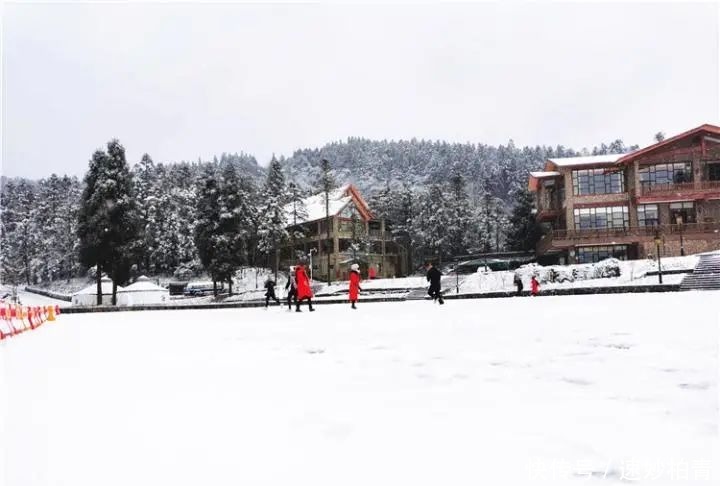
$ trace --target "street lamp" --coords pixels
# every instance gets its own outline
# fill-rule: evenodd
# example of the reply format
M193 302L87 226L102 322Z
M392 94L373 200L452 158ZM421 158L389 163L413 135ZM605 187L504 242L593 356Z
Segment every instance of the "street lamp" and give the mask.
M662 272L660 252L660 245L662 242L662 240L658 231L656 231L655 235L654 240L656 247L656 251L658 263L658 271L659 283L661 284L663 283L662 276Z
M682 215L678 215L676 218L676 222L679 228L680 238L680 255L685 257L685 253L683 241L683 219Z

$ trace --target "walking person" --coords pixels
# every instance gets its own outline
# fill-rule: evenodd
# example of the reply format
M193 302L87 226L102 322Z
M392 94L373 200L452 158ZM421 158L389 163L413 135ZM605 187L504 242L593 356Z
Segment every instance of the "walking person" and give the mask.
M432 297L434 303L436 300L441 304L445 304L442 296L440 284L441 274L439 270L433 266L432 262L427 262L425 266L427 271L426 275L426 279L430 282L430 286L428 290L428 294Z
M514 284L517 288L516 294L517 296L521 296L523 289L523 285L522 280L519 274L520 273L515 273L514 276Z
M266 300L265 307L267 309L269 305L269 301L272 299L280 306L280 301L277 297L275 293L275 289L276 283L272 278L268 278L263 286L266 290L265 296Z
M361 278L358 264L355 263L350 266L351 269L349 279L349 297L351 304L351 309L356 309L356 303L358 299L358 295L361 290L360 285Z
M287 292L287 299L288 311L291 311L292 303L297 304L297 283L295 273L295 266L290 266L289 269L288 279L285 288Z
M539 283L535 276L533 275L531 279L531 295L533 296L537 296L539 292Z
M314 311L311 300L313 296L308 277L302 264L298 264L296 267L295 274L297 289L296 312L301 312L300 305L303 301L307 299L310 313Z

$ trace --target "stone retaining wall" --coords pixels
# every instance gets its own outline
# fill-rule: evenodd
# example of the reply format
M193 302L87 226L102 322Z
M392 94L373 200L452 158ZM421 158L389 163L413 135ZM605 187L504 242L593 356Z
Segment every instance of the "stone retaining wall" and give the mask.
M64 294L54 292L44 289L35 288L31 287L25 287L25 291L36 294L55 299L60 300L71 302L71 296Z

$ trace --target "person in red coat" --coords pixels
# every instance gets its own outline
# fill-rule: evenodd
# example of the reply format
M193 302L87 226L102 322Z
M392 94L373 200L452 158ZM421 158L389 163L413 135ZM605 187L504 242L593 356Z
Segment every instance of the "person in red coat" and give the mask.
M375 278L376 276L376 271L374 267L375 266L370 266L368 270L368 279L371 280Z
M298 264L295 270L295 274L297 289L296 312L301 312L300 305L303 300L307 300L310 312L314 311L311 300L313 296L308 276L302 264Z
M531 284L531 295L536 297L539 291L539 283L535 276L532 276L530 284Z
M351 309L356 309L356 303L358 299L358 295L360 290L360 273L358 264L352 264L349 279L350 279L349 286L349 296L351 304Z

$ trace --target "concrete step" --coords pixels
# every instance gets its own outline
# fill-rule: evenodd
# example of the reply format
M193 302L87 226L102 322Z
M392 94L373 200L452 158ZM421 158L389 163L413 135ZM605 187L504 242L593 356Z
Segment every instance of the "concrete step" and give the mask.
M690 274L683 279L680 286L681 290L705 290L720 289L720 255L710 255L701 257L692 274Z

